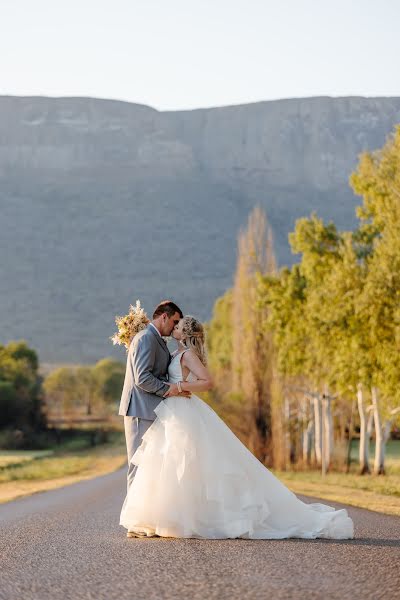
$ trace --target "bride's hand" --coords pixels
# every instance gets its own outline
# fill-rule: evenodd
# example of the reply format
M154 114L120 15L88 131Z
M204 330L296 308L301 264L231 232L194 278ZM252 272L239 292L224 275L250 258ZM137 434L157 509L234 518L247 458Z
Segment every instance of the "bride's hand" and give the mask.
M180 394L177 384L172 383L174 384L170 384L170 387L168 391L164 394L164 398L175 396L187 397L188 399L191 395L191 392L182 391Z

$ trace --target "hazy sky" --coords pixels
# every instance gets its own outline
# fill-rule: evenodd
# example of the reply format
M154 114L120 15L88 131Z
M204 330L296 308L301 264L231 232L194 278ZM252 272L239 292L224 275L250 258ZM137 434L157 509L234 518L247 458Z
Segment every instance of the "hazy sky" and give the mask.
M93 96L128 100L167 110L242 103L270 99L319 95L395 95L400 96L400 0L0 0L0 94L67 96Z

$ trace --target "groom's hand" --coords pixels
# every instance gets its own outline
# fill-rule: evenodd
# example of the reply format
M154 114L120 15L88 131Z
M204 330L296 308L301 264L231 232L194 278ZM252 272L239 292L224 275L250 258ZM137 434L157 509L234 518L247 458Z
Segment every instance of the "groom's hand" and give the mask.
M180 394L177 384L169 384L170 386L169 390L164 394L164 397L178 396L185 397L189 398L191 396L191 392L182 391Z

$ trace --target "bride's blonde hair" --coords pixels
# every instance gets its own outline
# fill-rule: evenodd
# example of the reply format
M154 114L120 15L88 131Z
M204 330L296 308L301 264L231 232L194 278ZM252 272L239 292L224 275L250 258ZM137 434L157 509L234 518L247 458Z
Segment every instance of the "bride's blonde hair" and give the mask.
M192 348L204 366L207 366L207 361L205 345L205 333L203 324L194 317L190 315L185 315L182 320L182 341L185 346L189 348Z

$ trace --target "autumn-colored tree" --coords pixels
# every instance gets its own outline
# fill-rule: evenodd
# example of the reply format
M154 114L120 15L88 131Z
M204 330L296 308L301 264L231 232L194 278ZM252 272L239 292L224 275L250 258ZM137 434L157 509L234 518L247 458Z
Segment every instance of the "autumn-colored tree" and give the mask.
M264 462L272 463L271 388L273 373L273 360L271 335L262 327L267 315L267 308L259 302L257 276L275 272L276 266L273 250L272 231L267 221L265 213L259 208L255 208L249 216L247 227L240 232L238 240L238 256L232 296L232 325L233 335L232 358L233 391L242 395L249 426L249 448Z

